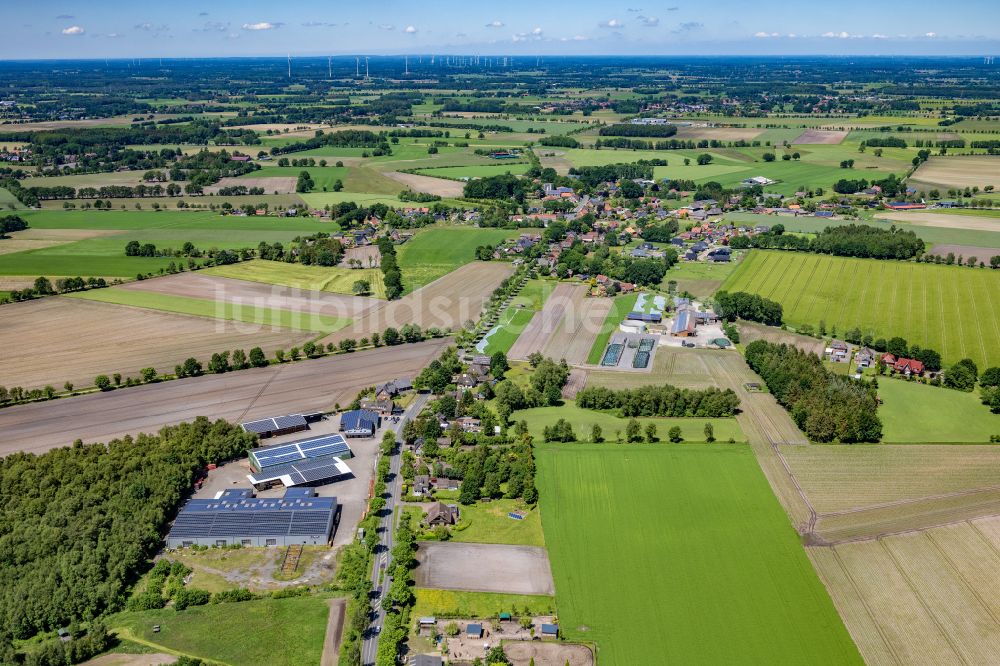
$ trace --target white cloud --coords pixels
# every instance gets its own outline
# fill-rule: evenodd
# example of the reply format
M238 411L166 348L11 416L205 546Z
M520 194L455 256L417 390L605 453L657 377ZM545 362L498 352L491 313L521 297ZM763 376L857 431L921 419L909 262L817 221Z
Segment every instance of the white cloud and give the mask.
M391 24L381 24L377 27L382 30L391 31L395 29L395 26Z
M759 31L754 34L754 38L776 38L780 36L780 34L776 32L768 33L763 31Z
M935 38L937 35L937 33L933 32L927 32L924 36L928 38Z
M655 27L659 25L659 18L653 17L639 16L638 20L642 26L647 27Z
M543 29L539 27L537 27L532 30L531 34L534 36L541 36L543 33Z
M135 25L135 29L140 30L148 31L153 29L153 23L146 22Z
M194 28L193 31L198 32L227 32L229 29L229 23L215 22L207 22L200 28Z
M672 31L675 34L682 34L690 32L704 28L704 24L700 22L686 22L680 24L677 29Z
M504 27L505 24L501 21L497 20L495 20L488 23L484 27L491 28L500 28Z
M281 23L263 22L256 23L246 23L242 25L242 30L253 31L267 31L276 29L282 25Z
M85 30L83 27L74 25L66 28L61 31L62 35L73 36L77 36L85 34Z
M408 25L403 31L407 34L415 34L419 31L412 25Z
M599 28L614 29L620 29L624 27L624 24L620 20L616 19L612 19L605 21L598 24Z
M847 39L851 37L851 34L845 31L837 32L831 32L823 33L822 37L827 38L832 38Z
M874 39L888 39L887 35L876 33L871 36L873 40Z
M65 14L61 14L55 17L58 20L71 20L75 18L75 16L73 15Z

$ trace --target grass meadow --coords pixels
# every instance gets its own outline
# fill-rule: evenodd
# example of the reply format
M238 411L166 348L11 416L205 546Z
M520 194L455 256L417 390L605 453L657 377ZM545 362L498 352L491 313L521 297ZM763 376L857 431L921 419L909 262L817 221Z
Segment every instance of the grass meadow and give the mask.
M538 595L519 595L415 588L416 603L411 612L411 617L427 617L494 618L504 611L519 617L523 614L532 615L554 614L556 606L553 597Z
M910 343L937 350L946 363L969 357L982 368L1000 364L1000 272L987 269L836 257L816 254L753 250L724 284L722 289L756 293L783 304L785 321L792 326L825 322L828 331L841 333L855 326L877 337L901 336Z
M981 402L978 391L968 393L906 381L879 377L879 395L883 402L877 412L883 423L883 443L988 443L992 435L1000 434L1000 415L994 414Z
M516 235L516 231L496 229L480 229L469 227L438 227L421 231L397 250L399 263L402 270L404 286L408 292L423 286L474 260L476 247L483 245L494 245L509 237Z
M381 269L354 269L339 267L306 266L301 264L262 260L252 260L235 264L206 268L204 273L224 277L278 285L305 290L323 291L353 295L353 283L359 280L368 280L373 290L372 296L385 299L385 288Z
M235 666L266 664L277 666L320 663L329 610L327 599L318 595L283 599L265 599L238 603L197 606L178 612L171 608L149 611L121 613L110 618L109 623L122 637L153 646L162 646L172 651L196 657L214 660ZM153 633L152 625L160 625L160 633Z
M350 319L327 316L313 313L258 307L212 300L141 291L112 288L70 293L66 297L137 307L215 319L235 321L267 327L277 327L323 333L331 333L352 323Z
M481 349L482 353L489 355L499 352L507 353L532 320L536 311L511 305L501 313L495 329L485 340L486 344Z
M742 445L630 445L548 444L537 446L538 478L543 523L556 585L561 630L567 639L596 642L602 666L662 663L695 664L862 664L859 654L749 448Z

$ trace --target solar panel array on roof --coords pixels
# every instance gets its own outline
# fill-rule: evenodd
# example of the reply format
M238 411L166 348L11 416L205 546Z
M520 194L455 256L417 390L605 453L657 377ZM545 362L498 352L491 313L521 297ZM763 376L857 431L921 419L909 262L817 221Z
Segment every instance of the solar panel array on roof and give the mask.
M225 497L208 500L190 500L181 510L168 536L168 543L171 547L207 541L223 541L235 543L244 540L271 538L268 544L273 544L308 540L322 542L329 540L338 504L335 497L313 497L300 494L295 496L282 498Z
M256 486L280 481L287 486L293 486L335 479L353 474L350 468L338 457L325 456L320 458L302 460L280 465L269 466L258 473L247 475L250 482Z
M241 426L244 431L254 433L263 436L269 436L275 433L284 432L291 432L299 430L307 429L308 425L305 417L300 414L294 414L264 419L242 423Z
M330 434L278 445L257 448L250 452L251 462L255 464L256 469L263 470L274 465L283 465L294 461L327 456L352 457L353 453L343 436L338 434Z

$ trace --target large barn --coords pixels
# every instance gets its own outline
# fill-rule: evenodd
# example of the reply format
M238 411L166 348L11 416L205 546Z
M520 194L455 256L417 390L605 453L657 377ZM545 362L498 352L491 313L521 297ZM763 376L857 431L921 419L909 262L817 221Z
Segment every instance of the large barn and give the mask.
M336 498L316 496L315 491L309 488L287 489L283 498L256 498L250 489L231 489L223 491L214 499L191 499L180 511L167 537L167 547L172 549L197 545L204 546L225 546L237 544L244 546L324 545L330 543L337 514L338 504Z
M283 435L305 430L309 428L306 416L298 414L274 417L241 423L241 427L245 432L257 434L261 438Z
M253 473L247 476L256 489L265 489L281 483L286 487L322 485L352 476L352 471L342 459L352 457L353 453L343 436L339 434L330 434L297 441L254 449L249 452L249 460Z

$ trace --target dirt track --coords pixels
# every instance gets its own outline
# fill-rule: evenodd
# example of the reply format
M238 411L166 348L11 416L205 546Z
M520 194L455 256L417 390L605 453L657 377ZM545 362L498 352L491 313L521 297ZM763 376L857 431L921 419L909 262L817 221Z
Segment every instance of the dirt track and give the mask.
M0 355L0 385L35 388L50 384L60 389L67 380L79 386L92 386L96 375L120 373L124 376L136 376L143 367L154 367L163 373L191 356L205 363L212 354L237 348L249 349L259 345L269 355L276 349L302 344L315 334L308 332L266 327L63 297L49 297L43 299L6 305L0 311L0 349L22 351Z
M417 553L418 566L414 572L417 586L432 588L518 594L554 595L554 586L546 550L538 547L491 544L483 544L452 542L420 542Z
M344 618L346 607L346 598L328 600L330 607L322 657L321 666L336 666L339 659L339 650L341 642L344 624Z
M472 262L396 301L383 301L355 319L351 325L328 336L321 341L325 344L348 338L359 338L383 331L388 327L398 328L406 324L416 324L425 329L432 327L455 330L460 328L469 320L477 320L490 295L512 271L510 264L495 262Z
M69 445L78 437L86 442L104 441L127 434L156 431L165 425L189 421L200 415L214 419L223 418L234 422L290 413L331 410L336 403L347 405L361 388L398 377L413 377L424 366L439 355L451 339L440 339L420 343L360 352L218 375L210 375L9 408L0 410L0 457L16 451L42 452L55 447Z
M235 305L252 305L258 308L267 308L353 319L383 301L375 299L310 290L306 290L198 273L187 272L179 274L124 284L121 288L136 291L152 292L185 297L208 299Z
M388 171L383 174L410 189L447 198L457 198L463 196L464 185L462 182L439 178L395 171Z

